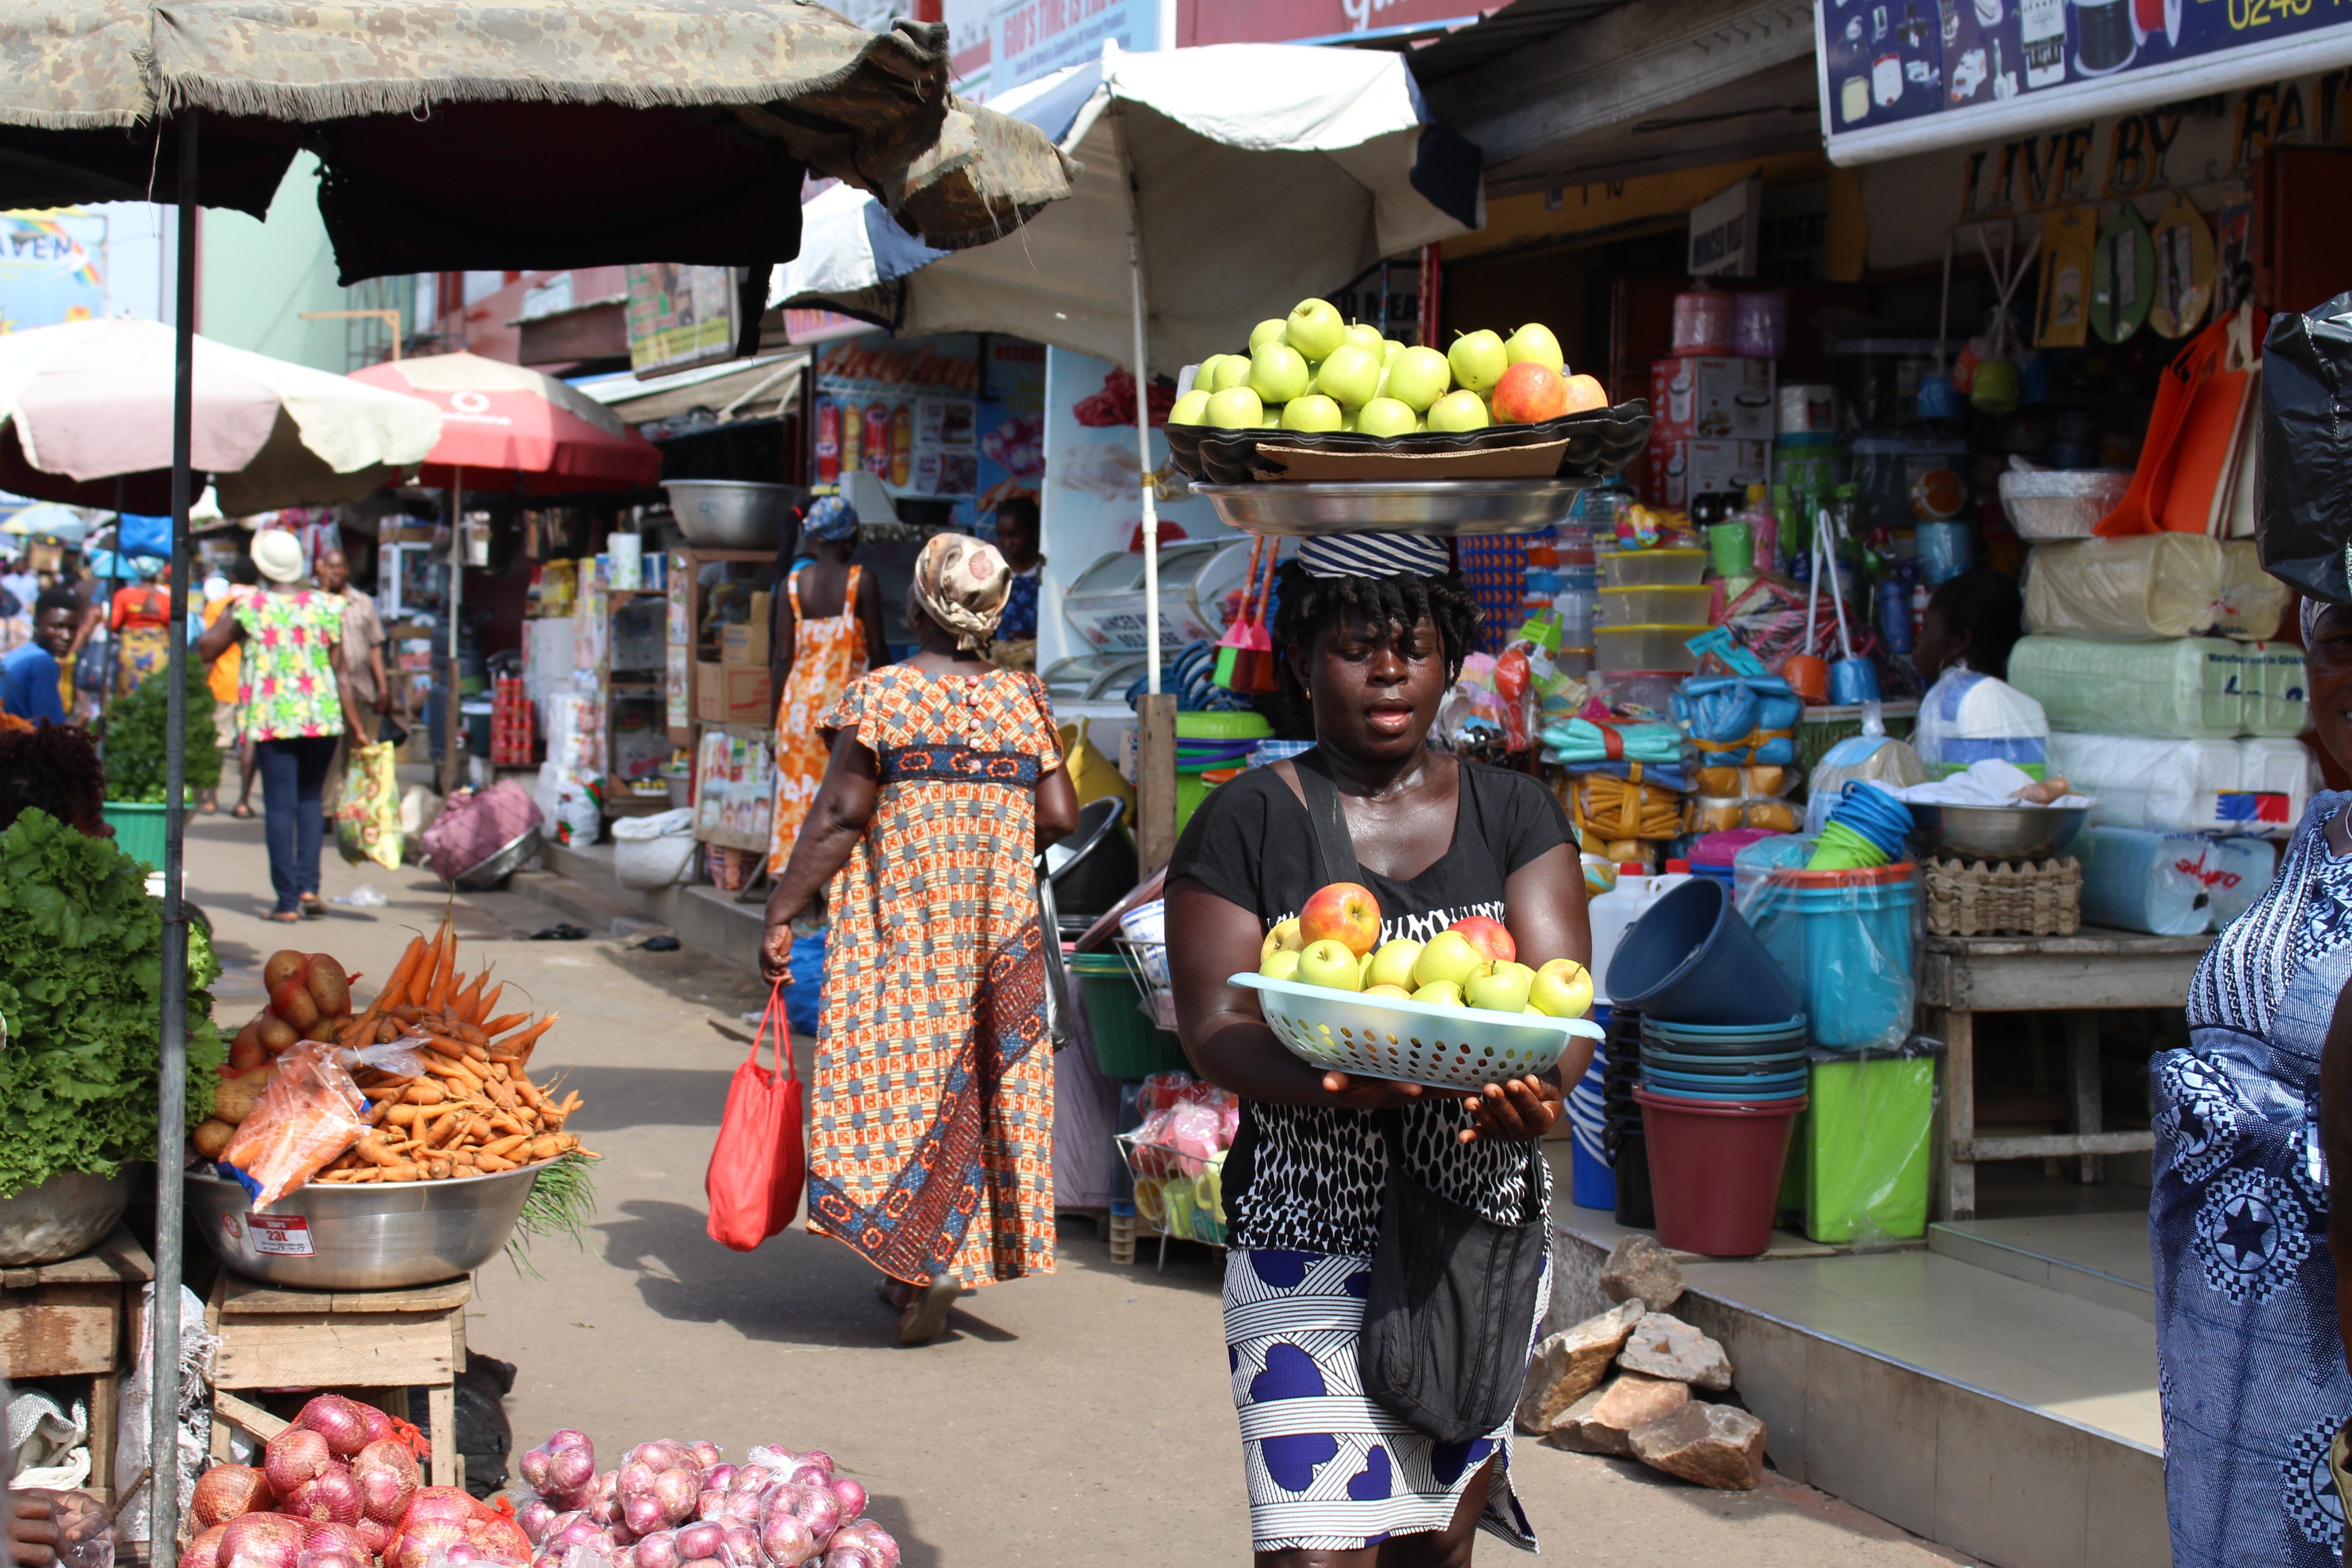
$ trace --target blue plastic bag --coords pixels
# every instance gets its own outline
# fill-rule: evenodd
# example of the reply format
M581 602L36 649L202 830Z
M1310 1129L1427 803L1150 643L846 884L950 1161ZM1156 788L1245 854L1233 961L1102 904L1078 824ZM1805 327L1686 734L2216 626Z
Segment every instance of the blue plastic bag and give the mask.
M791 955L792 983L782 990L787 1021L793 1032L812 1035L818 1034L821 999L826 949L825 934L794 936Z

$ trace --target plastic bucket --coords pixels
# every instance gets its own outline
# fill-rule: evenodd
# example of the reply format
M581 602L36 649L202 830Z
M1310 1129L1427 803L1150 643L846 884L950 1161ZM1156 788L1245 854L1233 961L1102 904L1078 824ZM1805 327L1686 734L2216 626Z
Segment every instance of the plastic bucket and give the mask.
M1139 993L1126 961L1116 954L1078 953L1066 959L1071 977L1076 981L1098 1065L1105 1077L1116 1080L1139 1080L1156 1072L1190 1069L1176 1034L1159 1027L1140 1011Z
M1807 1076L1804 1068L1738 1079L1728 1079L1701 1074L1688 1074L1654 1067L1644 1062L1641 1087L1651 1090L1668 1089L1690 1094L1707 1095L1743 1101L1799 1097L1806 1092Z
M102 802L102 818L115 829L114 840L116 847L153 871L163 869L165 855L166 826L163 803Z
M1645 1067L1653 1066L1671 1072L1732 1079L1760 1077L1783 1077L1805 1064L1808 1053L1805 1048L1749 1055L1696 1055L1655 1049L1645 1044L1640 1057Z
M1802 1098L1763 1105L1706 1103L1663 1098L1645 1089L1634 1092L1643 1108L1658 1240L1667 1247L1714 1257L1751 1257L1768 1250L1793 1121L1805 1104Z
M1780 1024L1804 1009L1799 987L1734 908L1728 890L1714 880L1695 878L1664 893L1625 931L1610 963L1604 990L1617 1005L1641 1009L1645 1018L1705 1025L1749 1026Z
M1913 862L1848 871L1776 871L1752 906L1761 943L1789 972L1800 974L1813 1043L1830 1050L1855 1050L1888 1045L1912 1016L1916 993L1912 980L1914 915L1920 897Z

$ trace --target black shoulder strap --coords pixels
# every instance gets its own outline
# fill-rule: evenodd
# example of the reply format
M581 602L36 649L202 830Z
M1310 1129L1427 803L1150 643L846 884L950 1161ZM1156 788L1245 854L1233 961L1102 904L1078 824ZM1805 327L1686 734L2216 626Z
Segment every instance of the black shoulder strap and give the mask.
M1314 830L1327 883L1360 881L1360 872L1342 809L1336 783L1318 750L1311 750L1292 760Z

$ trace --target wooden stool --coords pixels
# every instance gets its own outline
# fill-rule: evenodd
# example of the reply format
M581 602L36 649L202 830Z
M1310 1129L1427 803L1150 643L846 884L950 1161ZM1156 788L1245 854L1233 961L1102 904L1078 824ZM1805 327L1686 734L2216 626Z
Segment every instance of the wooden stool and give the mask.
M88 1415L92 1472L83 1489L112 1507L113 1459L120 1380L131 1374L143 1331L142 1289L153 1278L152 1263L127 1228L119 1225L96 1248L60 1262L38 1267L0 1269L0 1366L13 1378L89 1375L93 1379Z
M216 1363L213 1451L215 1458L228 1458L226 1424L232 1423L265 1442L289 1425L232 1392L284 1388L391 1391L394 1396L380 1403L392 1414L406 1417L408 1387L427 1387L431 1444L429 1484L463 1486L462 1464L456 1447L454 1378L467 1359L464 1309L473 1294L470 1276L431 1286L378 1291L310 1292L275 1289L222 1270L207 1308L208 1327L222 1339Z

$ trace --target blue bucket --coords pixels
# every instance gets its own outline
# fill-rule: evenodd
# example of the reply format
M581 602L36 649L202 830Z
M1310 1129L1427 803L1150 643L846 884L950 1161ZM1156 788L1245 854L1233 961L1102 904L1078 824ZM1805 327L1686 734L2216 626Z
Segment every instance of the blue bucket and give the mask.
M1705 1074L1682 1073L1652 1067L1645 1062L1643 1070L1643 1083L1645 1088L1665 1087L1750 1099L1783 1098L1806 1092L1808 1071L1803 1068L1773 1075L1759 1075L1730 1079Z
M1854 1050L1884 1046L1899 1037L1913 1014L1916 990L1912 979L1914 912L1920 898L1916 876L1907 866L1852 873L1801 873L1803 882L1828 876L1852 878L1852 881L1824 886L1801 885L1786 873L1778 874L1759 891L1753 907L1761 943L1791 973L1800 973L1813 1044L1831 1050ZM1873 951L1885 956L1874 963Z
M1805 1016L1801 1014L1779 1025L1736 1027L1679 1025L1645 1020L1642 1040L1643 1048L1665 1050L1688 1056L1739 1057L1791 1052L1809 1043Z
M1801 1087L1793 1091L1783 1090L1763 1093L1746 1089L1735 1093L1727 1093L1720 1089L1685 1089L1644 1082L1640 1092L1644 1094L1678 1100L1741 1105L1801 1101L1805 1091Z
M1804 1009L1798 985L1733 907L1729 891L1715 880L1695 878L1661 895L1624 932L1609 966L1605 989L1617 1005L1640 1009L1645 1019L1717 1026L1779 1025Z

